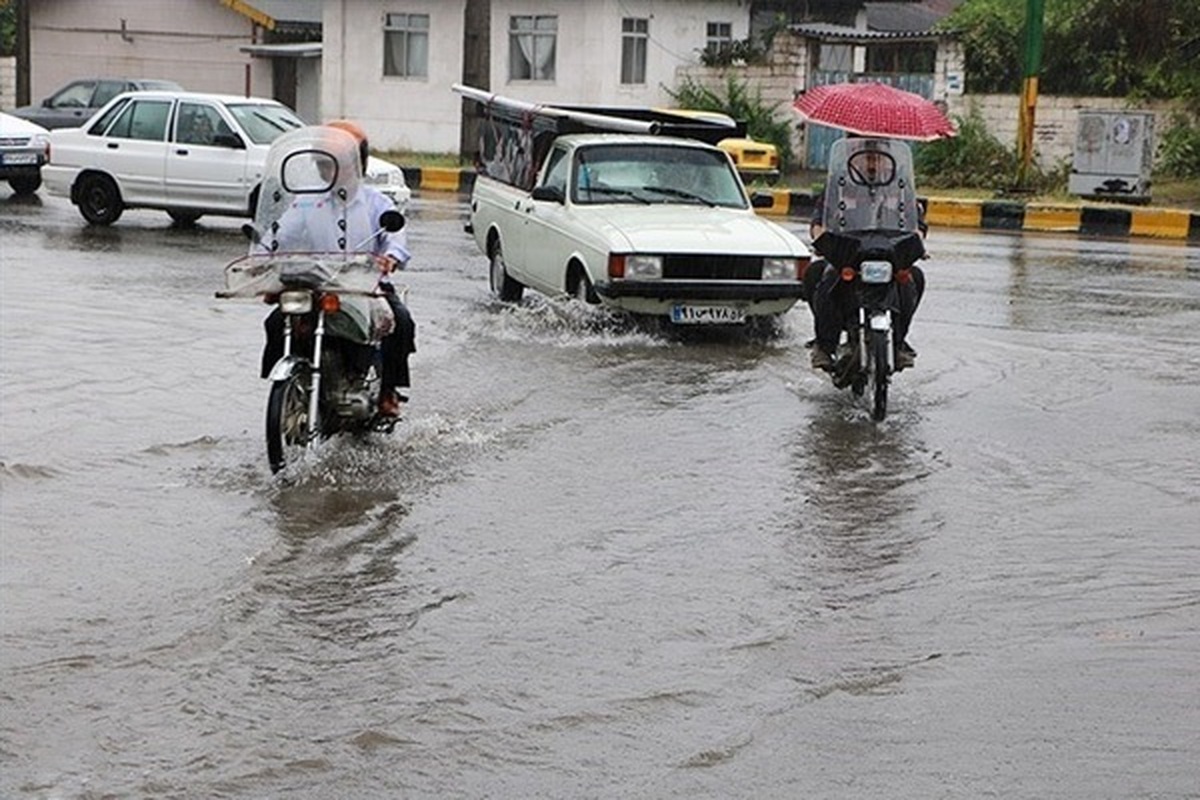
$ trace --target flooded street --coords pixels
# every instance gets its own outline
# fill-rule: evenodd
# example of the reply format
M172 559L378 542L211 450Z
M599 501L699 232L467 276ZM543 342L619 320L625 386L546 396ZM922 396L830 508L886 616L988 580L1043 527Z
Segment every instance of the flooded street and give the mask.
M22 202L0 197L0 798L843 798L847 797L1200 798L1200 249L1175 243L931 231L927 293L911 333L919 366L896 377L886 422L872 424L866 404L808 369L809 312L796 307L774 335L681 335L632 325L571 303L530 295L516 307L489 298L485 260L462 229L463 203L451 194L417 197L409 217L415 259L405 278L418 328L411 407L393 437L331 441L277 478L267 468L262 428L268 385L257 377L265 305L214 299L224 264L246 251L237 220L205 219L194 229L172 228L165 213L131 211L110 229L90 229L63 199Z

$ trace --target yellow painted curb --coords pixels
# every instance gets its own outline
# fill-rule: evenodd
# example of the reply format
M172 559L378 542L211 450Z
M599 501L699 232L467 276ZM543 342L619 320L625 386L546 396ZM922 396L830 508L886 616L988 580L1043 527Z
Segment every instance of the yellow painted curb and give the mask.
M930 226L965 227L980 227L982 218L982 204L977 201L963 201L935 198L931 198L927 200L926 221Z
M1074 232L1080 230L1082 217L1082 209L1076 206L1054 205L1028 204L1025 208L1023 226L1023 230L1062 232Z
M1188 238L1191 213L1186 211L1163 209L1138 209L1131 212L1130 234L1135 235L1157 237Z
M421 167L420 188L439 191L459 191L461 169L452 168Z

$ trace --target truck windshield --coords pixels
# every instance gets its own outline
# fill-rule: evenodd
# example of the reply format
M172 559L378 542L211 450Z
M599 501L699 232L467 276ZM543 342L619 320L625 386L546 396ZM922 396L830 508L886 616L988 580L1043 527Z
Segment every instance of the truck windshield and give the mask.
M596 145L580 148L575 154L571 187L573 202L579 205L625 203L695 204L746 209L747 201L739 181L723 152L700 147L672 144L637 143Z

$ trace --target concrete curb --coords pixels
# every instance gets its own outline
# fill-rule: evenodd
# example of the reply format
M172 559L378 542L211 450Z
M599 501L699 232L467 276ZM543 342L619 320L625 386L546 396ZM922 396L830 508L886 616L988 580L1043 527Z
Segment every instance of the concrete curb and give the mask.
M972 200L926 197L926 219L931 226L1069 233L1105 237L1147 237L1200 243L1200 213L1182 209L1112 205L1077 205L1020 202L1009 200ZM403 167L406 183L414 190L422 190L468 193L472 190L475 178L474 170L455 168ZM769 191L774 201L771 206L760 210L764 215L793 217L807 219L812 213L815 196L809 193L778 189Z

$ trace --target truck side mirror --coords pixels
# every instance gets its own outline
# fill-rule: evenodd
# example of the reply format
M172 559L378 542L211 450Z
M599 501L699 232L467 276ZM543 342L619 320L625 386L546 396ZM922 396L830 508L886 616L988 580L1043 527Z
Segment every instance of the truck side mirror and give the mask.
M565 203L565 196L563 191L560 187L554 186L537 186L532 193L532 199L536 201L544 201L555 202L561 204Z
M753 208L769 208L773 206L775 201L774 195L770 193L756 191L751 196L751 204Z

